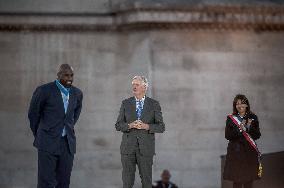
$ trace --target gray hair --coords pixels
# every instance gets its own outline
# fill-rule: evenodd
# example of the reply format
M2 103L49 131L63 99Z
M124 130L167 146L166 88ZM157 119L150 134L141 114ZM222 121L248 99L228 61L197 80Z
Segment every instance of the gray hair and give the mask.
M146 88L147 89L149 85L149 83L146 77L144 76L137 75L133 77L132 82L134 80L138 80L142 81Z

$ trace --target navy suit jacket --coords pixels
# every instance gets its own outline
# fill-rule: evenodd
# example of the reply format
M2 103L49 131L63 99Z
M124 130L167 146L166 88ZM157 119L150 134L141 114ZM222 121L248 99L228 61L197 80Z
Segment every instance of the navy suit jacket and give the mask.
M74 126L78 119L81 111L82 105L83 93L77 88L71 85L69 96L69 102L66 114L65 113L64 106L61 93L57 86L55 82L51 82L38 87L36 89L33 94L30 105L28 115L30 122L30 127L33 133L35 138L34 142L34 146L40 150L49 152L55 154L60 154L60 140L62 136L62 131L65 125L65 127L69 146L71 154L76 152L76 139L75 135Z

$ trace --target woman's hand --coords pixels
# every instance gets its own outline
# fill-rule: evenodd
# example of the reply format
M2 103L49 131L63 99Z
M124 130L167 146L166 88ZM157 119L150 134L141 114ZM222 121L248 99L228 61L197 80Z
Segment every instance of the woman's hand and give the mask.
M250 126L252 122L254 119L248 119L247 125Z
M246 126L245 128L246 120L243 120L240 125L243 131L246 131Z

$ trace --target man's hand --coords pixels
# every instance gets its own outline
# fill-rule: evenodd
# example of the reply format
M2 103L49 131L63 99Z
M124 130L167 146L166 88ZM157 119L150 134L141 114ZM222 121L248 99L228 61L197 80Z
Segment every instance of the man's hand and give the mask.
M137 124L136 128L139 129L149 130L149 125L145 123L144 124L141 120L137 120Z
M141 120L137 120L133 122L129 124L128 123L128 128L131 129L149 130L149 125L145 123L144 124Z
M138 120L134 121L132 123L128 124L128 129L130 129L137 128L138 124Z

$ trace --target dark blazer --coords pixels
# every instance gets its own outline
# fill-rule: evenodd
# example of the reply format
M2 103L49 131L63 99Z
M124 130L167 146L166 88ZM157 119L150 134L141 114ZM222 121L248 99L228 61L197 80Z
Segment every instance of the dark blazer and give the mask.
M64 106L61 93L57 86L55 82L52 82L38 87L33 94L29 109L28 117L30 121L30 127L32 131L35 138L34 142L34 146L41 150L56 154L60 152L60 141L64 125L66 130L70 152L75 154L76 150L76 139L75 135L74 126L78 119L81 111L82 105L83 93L77 88L71 85L69 96L69 102L66 114L65 113Z
M229 117L227 117L225 132L225 138L229 141L228 145L223 177L227 180L231 180L231 181L244 183L258 179L257 173L258 171L258 154L248 142L245 138L240 131ZM259 122L257 116L251 113L249 119L254 119L249 130L247 132L254 140L259 139L261 135L259 127Z
M161 109L159 102L155 100L148 97L145 98L142 114L140 119L145 123L149 124L149 130L128 129L128 124L136 120L137 120L136 109L136 102L135 97L131 97L122 101L119 114L117 121L115 125L116 130L123 132L122 140L120 148L121 154L129 154L133 153L137 142L138 142L140 153L146 156L153 156L155 153L155 133L163 133L165 130L165 123L164 125Z
M164 186L162 181L157 181L155 187L153 184L152 188L178 188L174 183L170 182L165 185Z

